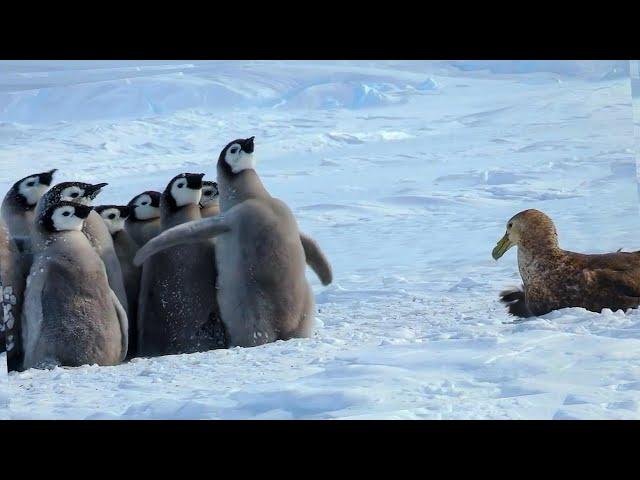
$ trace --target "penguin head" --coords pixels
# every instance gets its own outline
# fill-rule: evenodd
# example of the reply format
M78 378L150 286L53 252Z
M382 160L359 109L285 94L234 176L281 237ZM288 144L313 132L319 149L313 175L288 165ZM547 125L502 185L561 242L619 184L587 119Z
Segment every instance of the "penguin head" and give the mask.
M140 221L155 219L160 217L160 199L161 195L160 192L154 191L145 191L132 199L128 204L130 211L129 219Z
M92 207L72 202L64 201L60 201L54 203L47 208L39 220L46 230L51 232L74 231L80 231L85 220L92 210Z
M169 202L170 206L174 209L183 207L187 205L195 204L198 205L201 198L204 174L182 173L173 178L169 183L165 191L165 195Z
M111 236L124 229L124 224L126 219L130 214L130 210L128 206L104 205L93 208L100 215L107 226Z
M200 202L200 206L203 208L213 205L219 204L219 192L218 187L216 182L210 181L203 181L202 196Z
M254 152L254 136L246 139L238 139L231 142L224 148L220 154L218 163L227 166L231 173L238 174L244 170L251 169L255 169L256 163Z
M49 188L52 181L53 175L58 169L54 169L49 171L31 175L20 180L14 184L12 188L18 200L28 211L35 207L39 200Z
M80 182L63 182L56 185L48 191L46 195L48 200L52 202L63 201L67 201L76 202L85 205L90 206L95 198L101 191L104 186L108 185L107 183L91 184Z

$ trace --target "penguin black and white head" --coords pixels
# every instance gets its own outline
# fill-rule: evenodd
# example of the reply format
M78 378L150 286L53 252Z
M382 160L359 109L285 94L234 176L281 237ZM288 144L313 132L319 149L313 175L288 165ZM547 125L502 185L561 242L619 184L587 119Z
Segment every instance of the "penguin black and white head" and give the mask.
M219 191L216 182L210 181L204 181L202 189L202 196L200 202L200 207L205 208L219 204Z
M130 216L130 209L128 206L110 205L104 205L93 208L102 218L108 228L109 232L112 236L124 229L125 221Z
M204 174L182 173L172 179L167 186L163 194L166 199L168 205L172 210L176 210L188 205L198 205L201 199Z
M238 139L231 142L221 151L218 161L218 165L222 167L227 174L236 175L243 171L250 169L255 170L256 162L254 154L254 136L246 139Z
M155 219L160 217L160 203L161 193L156 191L145 191L132 199L128 204L130 211L128 219L135 221L145 221Z
M26 210L33 210L41 197L49 188L52 182L53 176L57 169L54 169L46 172L34 174L23 178L14 184L5 197L5 202L9 202Z
M59 201L50 205L38 219L38 221L48 232L81 231L84 221L89 215L92 210L92 207L73 202L65 201Z
M90 206L95 198L108 183L91 184L80 182L62 182L57 184L48 191L43 196L41 200L43 209L54 203L61 201L70 201L85 205ZM41 210L40 205L37 209Z

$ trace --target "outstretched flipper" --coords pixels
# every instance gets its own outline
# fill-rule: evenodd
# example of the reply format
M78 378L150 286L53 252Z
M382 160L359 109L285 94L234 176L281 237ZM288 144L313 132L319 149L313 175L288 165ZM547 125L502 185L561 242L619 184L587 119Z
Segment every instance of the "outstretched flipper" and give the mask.
M121 339L122 351L121 355L120 362L124 361L127 355L128 351L128 341L129 343L128 334L128 320L126 312L123 307L116 294L111 289L111 297L113 301L117 316L120 324L121 332Z
M204 219L191 221L174 227L167 230L152 239L139 249L134 259L134 264L139 267L150 257L165 249L185 243L195 243L209 240L220 234L230 231L230 227L225 223L225 219L223 215Z
M305 254L307 264L312 268L321 281L324 286L329 285L332 281L332 270L328 260L325 256L316 242L311 238L300 232L300 237Z
M509 314L523 318L527 318L533 316L532 314L526 305L524 289L519 288L512 289L500 292L500 301L504 303L507 306Z

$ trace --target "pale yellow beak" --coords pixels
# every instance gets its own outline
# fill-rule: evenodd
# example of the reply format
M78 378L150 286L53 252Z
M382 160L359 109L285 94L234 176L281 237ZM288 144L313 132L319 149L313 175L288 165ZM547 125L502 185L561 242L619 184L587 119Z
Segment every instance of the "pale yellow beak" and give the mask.
M502 257L507 250L511 248L515 244L510 241L508 233L505 234L498 242L496 246L492 252L492 257L496 260Z

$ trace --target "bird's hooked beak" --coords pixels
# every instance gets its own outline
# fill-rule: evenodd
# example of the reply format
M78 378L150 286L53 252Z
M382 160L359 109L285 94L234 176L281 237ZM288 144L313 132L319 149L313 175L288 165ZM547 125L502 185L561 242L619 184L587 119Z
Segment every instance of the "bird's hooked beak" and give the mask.
M505 252L515 245L510 239L508 232L497 242L495 247L492 252L492 256L496 261L503 256Z
M53 169L49 171L41 173L38 175L40 183L47 186L50 186L52 182L53 176L57 170L58 169Z
M246 139L241 143L241 150L248 154L252 154L254 151L254 136L251 137Z
M102 189L103 188L109 184L107 183L99 183L101 184L90 185L92 186L86 188L85 196L93 200L100 193Z

